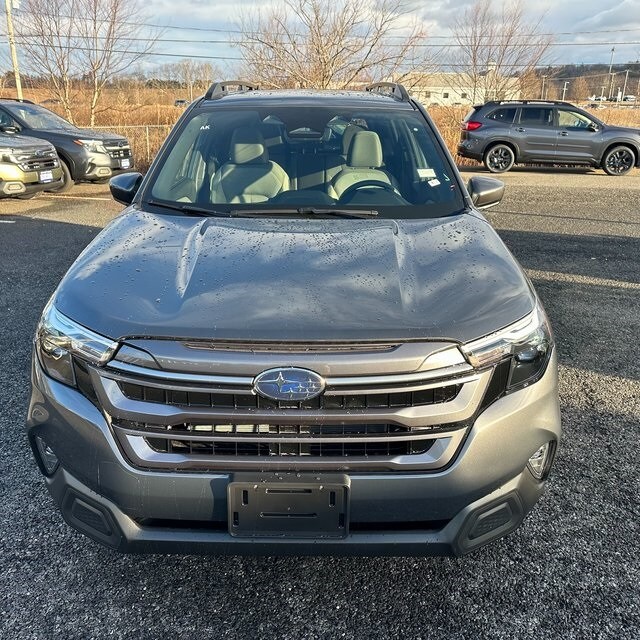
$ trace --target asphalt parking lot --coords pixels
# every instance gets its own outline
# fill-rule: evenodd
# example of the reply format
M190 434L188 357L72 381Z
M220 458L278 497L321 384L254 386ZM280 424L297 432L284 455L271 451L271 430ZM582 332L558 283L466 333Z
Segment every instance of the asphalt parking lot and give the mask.
M226 558L187 556L122 556L99 546L69 529L52 505L24 438L23 426L27 403L31 338L42 307L71 261L121 207L109 199L107 186L80 185L64 196L40 196L30 201L0 201L0 473L0 637L9 639L286 638L293 639L376 638L426 639L601 638L640 638L640 359L636 353L640 337L640 170L618 179L597 171L516 170L503 177L508 186L504 203L487 214L532 279L551 317L559 349L564 439L546 495L522 527L511 536L462 559L436 558Z

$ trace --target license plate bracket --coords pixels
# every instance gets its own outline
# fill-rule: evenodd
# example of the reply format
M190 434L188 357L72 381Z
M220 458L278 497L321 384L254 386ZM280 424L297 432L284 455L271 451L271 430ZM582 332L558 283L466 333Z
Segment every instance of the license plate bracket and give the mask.
M317 538L344 538L348 533L349 482L346 476L335 474L307 475L291 474L267 474L263 475L235 474L228 486L228 513L230 534L236 537Z

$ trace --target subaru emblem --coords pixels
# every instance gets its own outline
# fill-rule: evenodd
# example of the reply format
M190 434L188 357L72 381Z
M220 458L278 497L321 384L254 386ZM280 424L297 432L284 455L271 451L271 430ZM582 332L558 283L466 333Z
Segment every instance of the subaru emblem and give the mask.
M261 396L275 400L303 401L316 397L324 391L325 381L323 377L316 373L306 369L291 367L270 369L265 371L256 376L253 383L253 390Z

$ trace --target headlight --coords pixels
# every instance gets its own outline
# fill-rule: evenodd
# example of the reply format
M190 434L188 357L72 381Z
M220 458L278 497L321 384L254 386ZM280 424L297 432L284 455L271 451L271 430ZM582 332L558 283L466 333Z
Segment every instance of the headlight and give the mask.
M541 306L537 304L534 311L521 320L495 333L463 345L462 350L469 362L476 368L484 368L503 362L510 362L509 373L506 385L507 390L527 385L537 380L544 371L552 352L553 340L547 318Z
M97 334L82 326L60 313L50 301L46 306L37 329L35 343L38 356L43 367L50 376L68 385L75 386L75 379L73 361L74 356L94 365L104 365L111 357L118 346L116 342Z
M0 148L0 158L2 162L14 162L11 158L14 152L14 149L10 148Z
M78 139L73 141L74 143L86 147L89 151L99 153L107 153L102 140L98 140L92 139Z

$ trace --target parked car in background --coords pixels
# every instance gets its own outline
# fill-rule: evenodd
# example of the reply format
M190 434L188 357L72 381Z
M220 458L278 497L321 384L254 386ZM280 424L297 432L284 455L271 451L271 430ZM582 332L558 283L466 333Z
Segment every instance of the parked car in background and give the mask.
M474 176L466 186L427 112L399 85L377 84L360 91L260 91L238 81L217 83L182 115L147 174L129 173L111 179L111 195L128 207L89 245L70 269L45 308L36 336L28 426L29 440L48 487L68 523L99 542L128 552L403 555L464 554L515 530L542 495L560 434L555 348L548 321L529 279L479 210L500 203L505 184L485 176Z
M0 131L39 138L50 142L55 148L58 154L63 175L63 185L56 191L68 191L76 181L104 181L117 174L131 169L134 165L130 144L126 138L116 134L77 127L58 115L41 106L27 100L19 100L3 98L0 102Z
M610 175L620 176L626 174L635 166L640 166L640 130L606 124L590 113L567 102L557 101L495 101L473 107L463 121L458 155L483 162L488 170L495 173L507 172L516 164L564 164L587 165L601 168Z
M63 186L63 175L59 160L54 147L45 141L21 136L0 133L0 198L10 197L29 198L42 191Z
M632 94L628 94L630 95L625 95L622 100L624 102L632 102L632 103L636 102L636 96Z
M174 102L174 106L181 107L185 107L189 105L190 104L189 100L185 99L176 99Z

